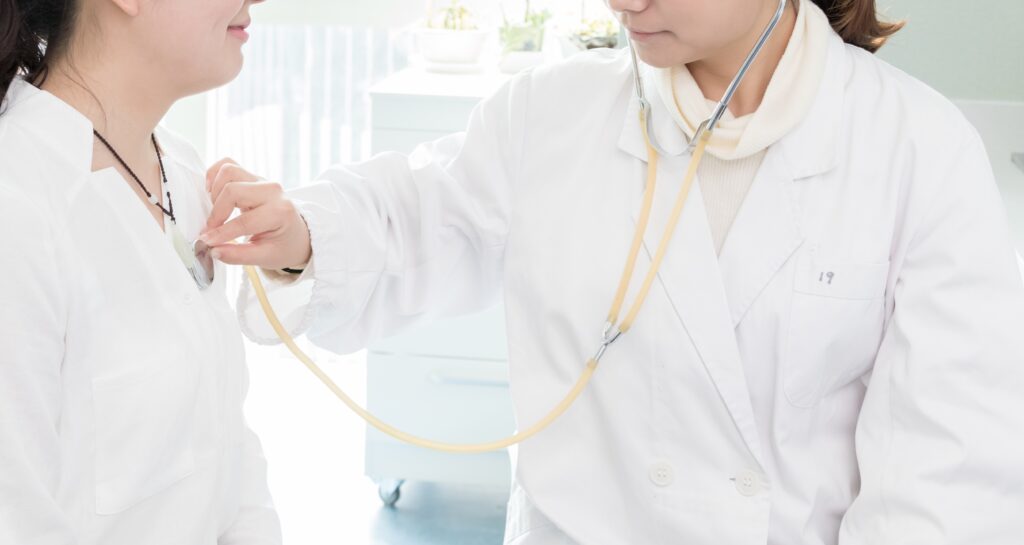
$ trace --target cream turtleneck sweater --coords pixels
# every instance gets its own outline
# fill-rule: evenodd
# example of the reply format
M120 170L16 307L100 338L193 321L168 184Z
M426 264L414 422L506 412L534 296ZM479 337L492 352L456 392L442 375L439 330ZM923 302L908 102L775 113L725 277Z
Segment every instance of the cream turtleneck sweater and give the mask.
M777 142L800 123L806 115L817 92L824 73L828 37L832 30L826 15L810 0L799 0L797 20L787 47L770 81L761 104L754 113L737 118L727 111L716 129L698 173L699 181L716 250L720 253L731 227L752 184L769 147ZM701 122L710 117L718 102L706 98L685 65L659 71L658 92L681 129L691 138Z

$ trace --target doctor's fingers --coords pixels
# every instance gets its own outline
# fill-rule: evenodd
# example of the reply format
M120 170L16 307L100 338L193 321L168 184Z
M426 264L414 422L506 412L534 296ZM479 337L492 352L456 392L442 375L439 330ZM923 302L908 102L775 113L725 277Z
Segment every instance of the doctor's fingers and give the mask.
M212 246L222 245L243 237L250 237L269 234L287 227L287 221L295 211L288 201L281 201L260 206L244 212L221 226L210 230L203 234L201 238L207 245Z
M239 182L248 182L263 181L263 178L248 171L236 164L232 163L223 163L218 167L216 172L212 176L208 176L207 190L210 194L212 199L216 200L223 188L232 183Z
M206 231L219 227L226 222L236 208L246 211L274 201L284 201L283 190L279 184L267 182L237 182L226 185L219 193L216 198L206 225Z
M227 244L214 248L211 253L213 258L226 264L233 265L251 265L271 269L278 269L289 266L288 264L279 264L275 262L280 259L275 257L277 250L274 245L265 241L236 244Z
M258 266L266 269L303 268L310 261L312 253L309 232L297 210L293 211L294 221L290 220L281 225L278 220L282 218L279 210L274 210L275 205L266 205L240 216L225 226L240 225L239 232L255 232L249 240L240 244L229 243L214 245L212 253L214 258L228 264Z

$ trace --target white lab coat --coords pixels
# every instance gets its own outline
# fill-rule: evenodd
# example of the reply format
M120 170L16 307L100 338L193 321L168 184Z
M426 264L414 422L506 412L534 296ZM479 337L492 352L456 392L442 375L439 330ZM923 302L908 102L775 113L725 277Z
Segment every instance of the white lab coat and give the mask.
M280 530L265 481L265 463L257 438L247 429L241 410L247 384L242 338L225 294L223 266L218 267L216 284L200 292L166 237L127 181L112 168L92 173L93 138L89 121L57 98L18 80L13 86L0 119L0 305L0 543L14 545L270 545L280 543ZM165 131L159 131L175 212L185 236L197 236L211 208L205 189L204 166L190 147Z
M691 195L656 284L633 329L611 347L586 393L560 421L520 447L506 533L507 544L926 545L1013 545L1024 541L1024 289L1003 208L980 137L948 101L910 77L832 35L822 87L806 119L769 151L720 255L717 259L698 186ZM314 252L312 281L274 285L273 295L289 326L328 348L347 352L414 322L484 307L502 290L507 313L512 395L520 427L534 423L564 396L595 349L630 243L643 191L646 157L627 55L621 52L588 54L520 76L477 109L466 132L419 148L410 158L387 153L365 163L333 169L320 182L295 192L311 230ZM632 294L646 270L690 158L662 157L655 208ZM654 132L670 151L683 150L684 138L659 100L654 102ZM247 291L240 310L248 334L263 342L273 339Z

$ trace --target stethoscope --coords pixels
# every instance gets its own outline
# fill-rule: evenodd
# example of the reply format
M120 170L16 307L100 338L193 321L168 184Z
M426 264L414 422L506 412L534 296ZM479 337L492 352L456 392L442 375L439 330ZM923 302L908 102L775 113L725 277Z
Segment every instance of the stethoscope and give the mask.
M688 146L681 152L675 155L661 148L652 129L652 109L645 92L637 55L633 43L629 42L636 93L641 109L641 114L646 121L646 139L661 156L679 156L693 152L697 144L703 138L705 133L713 132L724 115L727 111L732 99L753 63L761 52L783 16L787 0L779 0L778 6L771 20L746 58L720 100L713 111L712 115L699 126L692 139L688 137Z
M352 400L309 356L304 353L281 323L269 301L263 284L255 268L251 266L243 267L263 311L277 335L293 354L330 390L349 408L368 423L382 432L401 441L433 450L457 453L480 453L504 449L519 443L539 433L564 414L586 388L608 348L630 330L653 284L686 202L710 137L748 71L782 18L787 0L780 0L776 12L735 76L710 117L702 123L681 154L671 154L660 147L652 130L652 109L644 91L638 58L633 43L629 42L637 99L640 105L639 118L648 153L647 183L644 192L642 208L624 269L597 348L588 360L579 378L565 397L544 417L527 429L504 439L480 444L450 444L417 437L385 423ZM693 154L683 183L646 276L624 319L620 318L651 213L657 177L658 156L682 155L687 153ZM213 264L204 245L198 241L194 246L195 266L204 269L193 274L213 281Z

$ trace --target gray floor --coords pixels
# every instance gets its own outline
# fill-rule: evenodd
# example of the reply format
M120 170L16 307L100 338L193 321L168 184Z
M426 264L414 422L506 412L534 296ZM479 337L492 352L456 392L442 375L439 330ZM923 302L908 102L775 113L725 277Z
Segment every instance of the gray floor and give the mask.
M428 483L406 483L402 489L402 496L394 508L381 508L372 520L372 545L498 545L502 543L507 490L478 487L433 484Z

